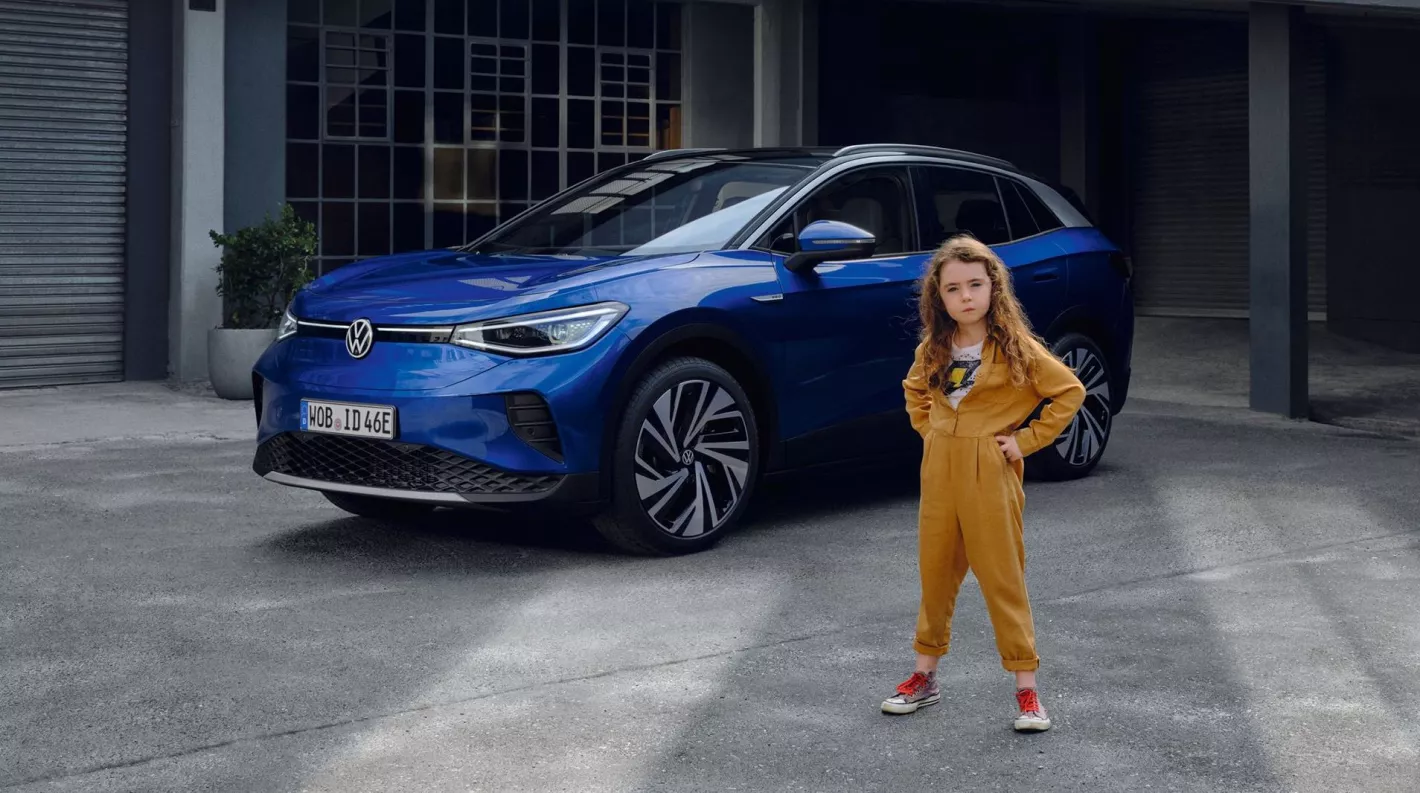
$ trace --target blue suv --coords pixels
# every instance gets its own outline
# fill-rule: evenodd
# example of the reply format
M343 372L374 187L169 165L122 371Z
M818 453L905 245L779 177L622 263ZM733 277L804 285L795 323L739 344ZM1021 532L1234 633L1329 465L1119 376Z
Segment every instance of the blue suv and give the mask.
M569 188L463 247L367 259L326 274L298 293L253 373L258 431L254 471L274 483L317 490L348 513L382 519L413 519L443 507L525 510L543 506L585 509L604 536L629 553L670 554L705 550L735 525L765 474L835 463L915 460L922 448L905 415L902 386L917 340L915 285L935 245L962 230L991 245L1007 263L1030 321L1087 385L1087 401L1057 443L1027 460L1032 476L1059 479L1083 476L1097 464L1128 391L1134 318L1129 263L1069 195L994 157L931 147L882 144L833 148L662 151Z

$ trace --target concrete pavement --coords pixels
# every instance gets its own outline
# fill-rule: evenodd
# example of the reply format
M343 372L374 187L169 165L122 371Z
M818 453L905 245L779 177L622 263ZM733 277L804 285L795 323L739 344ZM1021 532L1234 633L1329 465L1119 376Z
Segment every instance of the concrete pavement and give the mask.
M954 653L943 663L944 704L910 717L884 717L876 705L908 671L915 598L913 472L776 483L747 528L707 554L663 561L615 556L580 527L454 516L409 529L346 518L316 494L270 486L250 474L249 407L154 391L149 407L103 410L118 395L98 390L82 412L37 392L0 395L0 648L0 789L30 791L379 791L931 790L1409 791L1420 757L1415 659L1420 653L1414 598L1420 587L1420 443L1256 415L1224 406L1157 401L1149 391L1122 416L1103 466L1084 482L1028 485L1029 577L1043 659L1041 685L1058 727L1042 736L1012 734L1010 678L999 668L979 591L969 578L959 605Z

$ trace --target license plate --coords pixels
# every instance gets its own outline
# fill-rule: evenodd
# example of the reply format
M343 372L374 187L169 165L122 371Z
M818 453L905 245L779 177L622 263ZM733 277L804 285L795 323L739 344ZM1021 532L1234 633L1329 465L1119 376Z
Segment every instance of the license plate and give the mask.
M312 400L301 400L301 430L309 432L381 439L393 439L395 435L395 408L386 406L330 402Z

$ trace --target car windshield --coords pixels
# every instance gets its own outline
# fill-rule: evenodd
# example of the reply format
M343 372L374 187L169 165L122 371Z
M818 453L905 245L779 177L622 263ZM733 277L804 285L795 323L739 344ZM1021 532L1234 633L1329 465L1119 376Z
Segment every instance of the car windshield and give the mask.
M778 195L812 171L817 162L805 159L767 162L728 159L721 157L696 157L679 159L653 160L633 170L608 175L551 202L465 249L483 253L562 255L642 255L711 250L724 246L744 224Z

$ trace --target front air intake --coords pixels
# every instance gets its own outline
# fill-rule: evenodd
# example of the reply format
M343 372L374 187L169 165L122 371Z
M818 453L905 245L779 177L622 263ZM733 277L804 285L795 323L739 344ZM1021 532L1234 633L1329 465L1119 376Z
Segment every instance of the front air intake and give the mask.
M520 392L507 395L505 400L507 416L511 427L518 437L547 456L559 462L564 458L557 427L547 403L539 394L531 392Z

